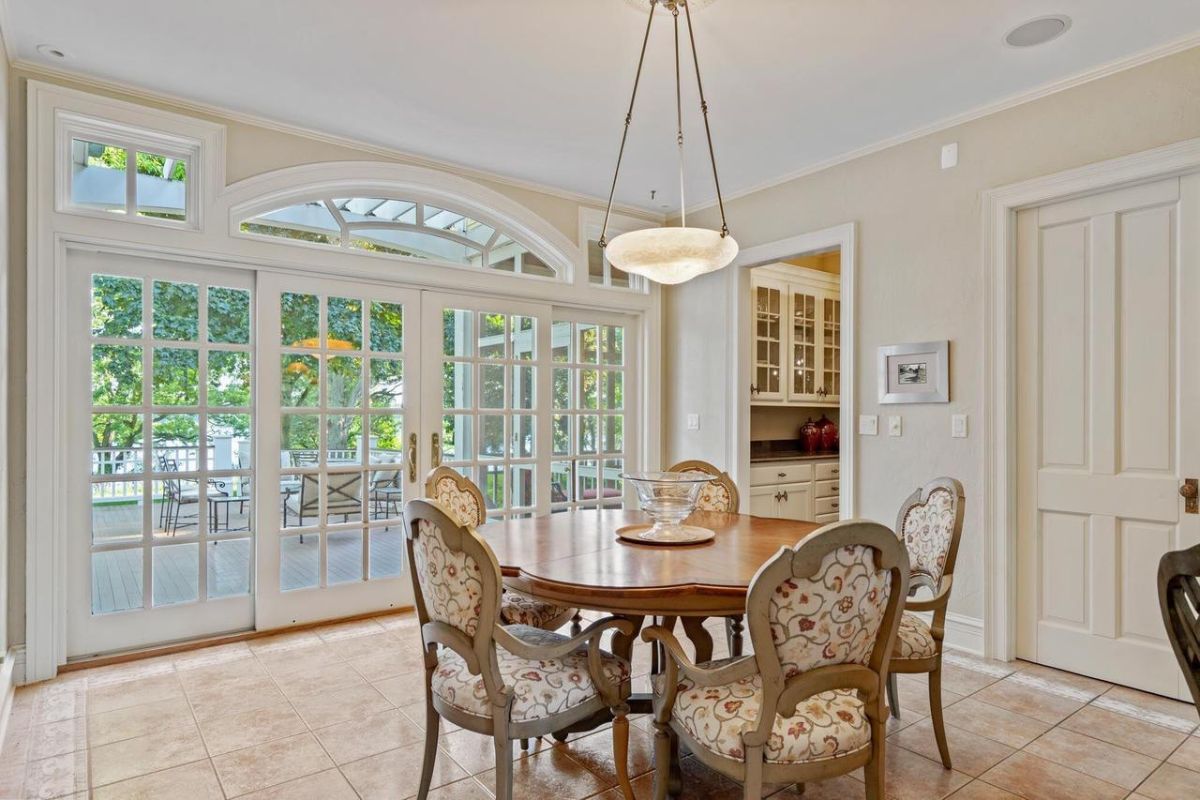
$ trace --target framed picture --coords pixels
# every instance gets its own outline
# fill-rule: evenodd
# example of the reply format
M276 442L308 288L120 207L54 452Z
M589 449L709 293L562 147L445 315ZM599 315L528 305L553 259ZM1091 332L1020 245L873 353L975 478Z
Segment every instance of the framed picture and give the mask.
M878 351L879 403L884 404L923 403L949 403L949 379L948 340L881 346Z

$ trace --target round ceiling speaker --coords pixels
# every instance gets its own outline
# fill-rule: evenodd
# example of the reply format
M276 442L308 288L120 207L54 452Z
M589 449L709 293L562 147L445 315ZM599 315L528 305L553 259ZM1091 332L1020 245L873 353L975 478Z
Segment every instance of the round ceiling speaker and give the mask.
M1024 48L1038 46L1049 42L1062 36L1071 27L1071 19L1063 15L1053 15L1028 21L1011 30L1004 38L1005 43L1013 47Z

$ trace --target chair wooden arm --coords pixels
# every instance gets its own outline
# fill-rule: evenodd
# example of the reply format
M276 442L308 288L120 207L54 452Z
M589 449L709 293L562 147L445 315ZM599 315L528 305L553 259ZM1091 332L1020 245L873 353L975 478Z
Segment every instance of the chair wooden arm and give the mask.
M878 674L865 666L857 664L837 664L817 668L791 677L782 682L782 687L764 678L762 705L759 721L756 726L743 732L742 737L743 743L748 747L765 745L772 735L776 716L787 718L795 715L798 704L820 693L840 689L857 689L870 717L883 718L879 702L881 682Z
M439 621L429 621L422 626L422 637L427 649L434 644L440 645L450 649L462 657L471 674L479 674L481 670L480 662L472 641L461 631L454 627Z
M529 643L517 637L504 627L498 624L494 627L493 636L496 643L512 654L526 659L541 660L562 658L594 640L597 648L600 636L605 630L615 629L630 637L634 631L633 623L628 620L610 617L592 623L577 635L565 641L550 645Z
M939 590L933 597L923 600L905 599L903 610L919 612L940 610L945 607L948 602L954 576L949 575L942 578Z
M689 659L678 640L669 629L661 626L652 626L642 631L641 637L646 642L656 641L662 644L669 656L669 661L677 665L680 672L697 686L716 686L730 683L758 673L757 662L753 656L747 656L735 662L713 669L700 668Z

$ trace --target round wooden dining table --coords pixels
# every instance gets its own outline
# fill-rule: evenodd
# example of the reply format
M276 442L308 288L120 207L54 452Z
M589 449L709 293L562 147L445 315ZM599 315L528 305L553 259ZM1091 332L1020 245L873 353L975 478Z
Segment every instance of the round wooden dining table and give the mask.
M711 659L712 643L702 624L704 618L732 616L744 613L747 591L754 574L782 547L791 547L821 526L815 523L712 512L694 512L685 523L714 530L715 538L708 542L687 546L636 544L617 537L618 528L650 521L639 509L586 509L537 517L490 522L477 530L495 552L507 586L523 593L564 606L608 612L631 619L639 627L644 617L679 617L700 661ZM618 655L629 658L633 643L619 636L612 644Z

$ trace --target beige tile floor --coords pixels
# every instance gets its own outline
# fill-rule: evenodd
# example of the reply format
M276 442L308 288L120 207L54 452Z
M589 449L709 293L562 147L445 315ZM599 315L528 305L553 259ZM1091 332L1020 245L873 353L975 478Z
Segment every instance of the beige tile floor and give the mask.
M0 798L311 798L318 800L385 798L401 800L415 795L421 761L423 708L417 626L412 614L401 614L75 673L18 691L0 758ZM1191 706L1032 664L1003 664L947 653L944 698L954 770L945 771L937 760L923 679L901 676L902 718L892 723L887 760L888 795L895 800L1094 800L1197 800L1200 796L1200 734L1196 712ZM541 739L517 757L515 795L523 800L619 800L608 730L557 743ZM492 749L488 739L446 724L441 740L432 800L487 800L494 787ZM741 798L740 787L685 757L685 797L718 800ZM652 783L648 718L637 717L632 730L632 766L638 798L649 797ZM859 775L807 785L805 800L864 797ZM645 687L648 651L642 646L634 656L639 691ZM772 787L767 794L779 800L799 799L796 787Z

